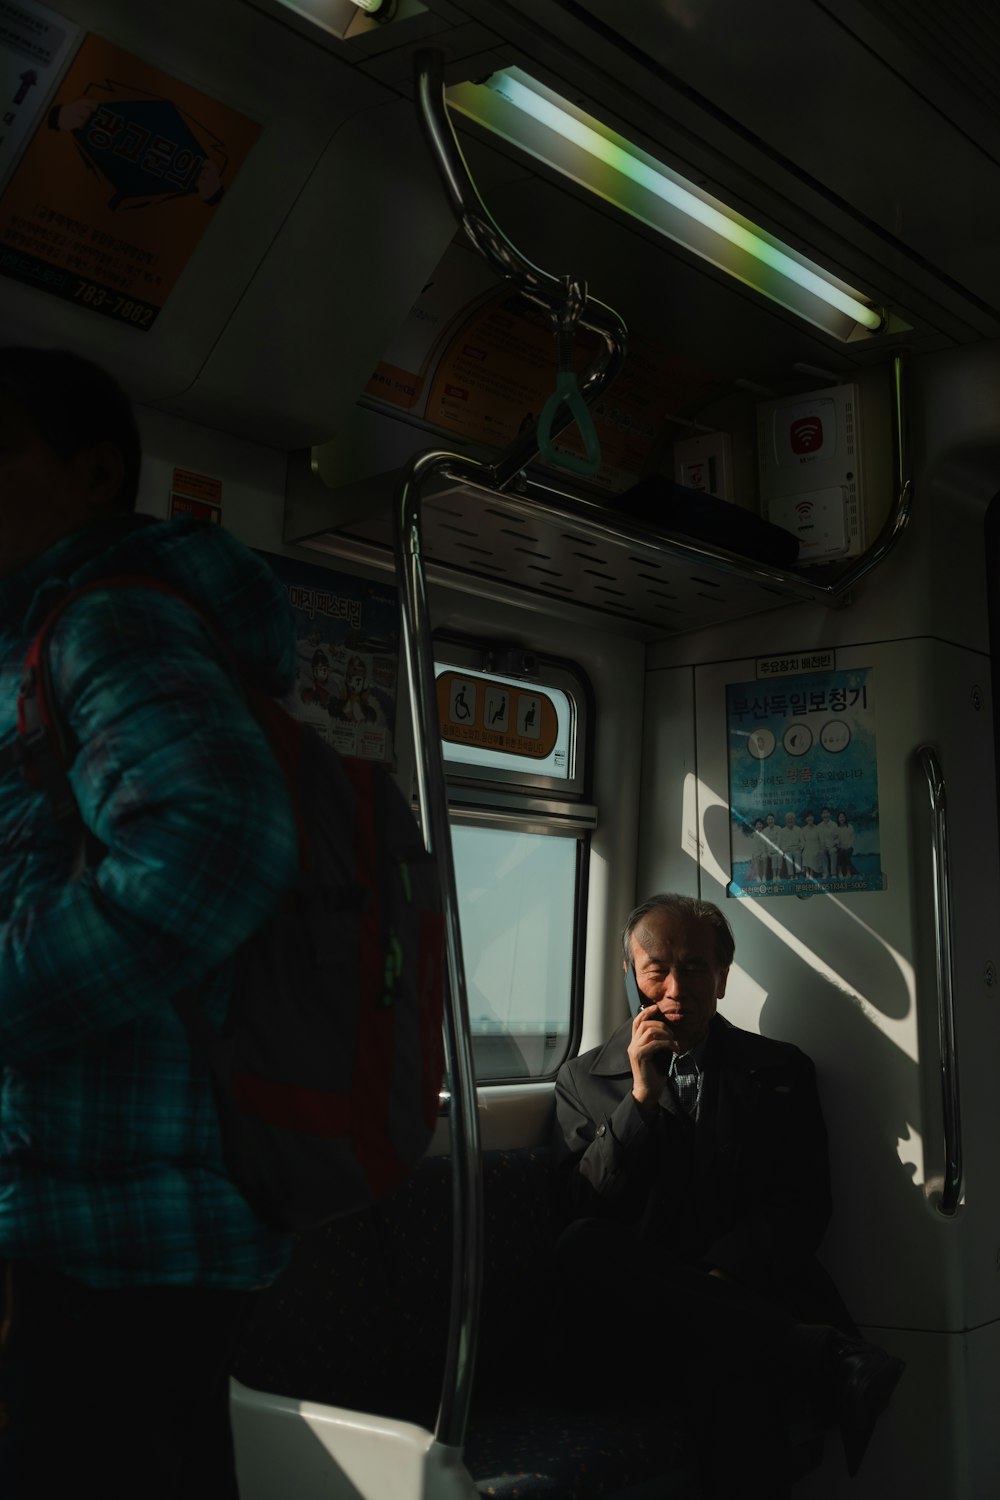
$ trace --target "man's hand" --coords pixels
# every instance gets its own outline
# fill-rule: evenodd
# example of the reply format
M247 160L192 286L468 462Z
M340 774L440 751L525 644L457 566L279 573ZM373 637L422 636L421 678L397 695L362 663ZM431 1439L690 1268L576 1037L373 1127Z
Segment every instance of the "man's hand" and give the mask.
M663 1089L665 1076L671 1053L676 1043L673 1031L654 1004L640 1010L633 1021L631 1041L627 1049L633 1076L633 1096L640 1108L647 1109L656 1103Z

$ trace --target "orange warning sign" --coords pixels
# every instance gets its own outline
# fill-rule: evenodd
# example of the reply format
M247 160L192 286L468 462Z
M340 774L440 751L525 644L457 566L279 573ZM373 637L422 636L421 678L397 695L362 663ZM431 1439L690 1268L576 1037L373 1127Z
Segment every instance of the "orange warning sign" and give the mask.
M173 471L172 492L192 499L205 501L215 505L221 505L222 491L222 483L219 479L192 471L175 467Z
M366 392L389 404L408 410L413 407L419 397L423 384L423 376L388 362L381 361L365 387Z
M149 329L261 131L255 122L93 34L87 36L0 200L0 273L141 330Z
M477 308L445 348L430 383L424 416L432 425L501 446L535 421L556 381L556 354L552 331L541 315L533 318L518 295L503 291L481 308Z
M552 753L557 740L558 720L555 705L545 694L530 688L515 688L508 685L449 671L441 674L436 683L440 727L443 740L500 753L544 759Z
M216 478L181 468L175 467L173 471L169 512L170 518L187 515L216 524L221 523L222 481Z

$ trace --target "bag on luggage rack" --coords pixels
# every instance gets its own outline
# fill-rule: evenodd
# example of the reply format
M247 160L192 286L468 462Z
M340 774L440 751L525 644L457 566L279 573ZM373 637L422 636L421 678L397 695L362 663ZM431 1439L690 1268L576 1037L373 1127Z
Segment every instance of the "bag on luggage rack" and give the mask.
M438 873L402 793L386 770L367 761L347 761L273 699L243 682L248 707L264 731L288 787L299 836L299 873L291 892L235 954L231 1001L221 1034L211 1023L195 990L171 1000L188 1029L193 1053L210 1067L228 1171L259 1217L280 1228L303 1231L364 1208L399 1187L426 1152L435 1126L443 1068L443 919ZM120 576L95 581L64 595L39 628L27 654L18 703L19 758L28 781L48 793L55 815L79 842L78 869L97 863L105 851L84 828L67 774L74 754L52 690L47 651L53 627L66 608L86 592L135 585L170 594L201 614L181 592L151 577ZM222 656L231 661L227 648L206 620Z
M799 540L791 532L739 506L707 493L682 486L663 476L649 476L618 495L604 500L609 507L658 530L671 531L682 537L705 541L747 558L785 569L795 567L799 553Z

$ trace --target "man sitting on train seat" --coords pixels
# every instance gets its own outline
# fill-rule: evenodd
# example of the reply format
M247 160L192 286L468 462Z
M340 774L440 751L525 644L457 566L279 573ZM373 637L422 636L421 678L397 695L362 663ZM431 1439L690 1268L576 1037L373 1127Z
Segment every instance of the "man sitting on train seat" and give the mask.
M774 1497L789 1493L779 1411L782 1380L808 1384L841 1427L849 1470L855 1473L876 1422L903 1370L902 1362L860 1339L835 1289L814 1258L831 1214L827 1143L812 1063L797 1047L738 1029L717 1014L735 951L731 928L717 906L683 896L661 893L635 908L622 935L626 986L635 1014L604 1045L564 1064L557 1078L553 1160L568 1225L556 1248L556 1270L566 1298L568 1347L575 1353L631 1365L638 1400L670 1402L671 1380L680 1396L707 1391L699 1444L708 1495Z
M0 1255L4 1263L0 1344L0 1492L6 1500L78 1494L236 1500L228 1406L229 1356L258 1293L285 1265L287 1240L256 1217L225 1172L208 1073L194 1064L184 1024L169 1001L178 991L196 990L215 1025L227 1011L229 958L291 886L298 860L293 817L280 771L246 704L240 677L254 677L276 695L289 689L297 665L288 601L265 565L218 526L134 516L141 448L131 406L113 379L88 361L62 351L0 348L0 822L4 852L0 875ZM70 780L88 843L84 869L73 868L83 843L79 823L59 824L47 789L30 785L18 762L17 697L28 646L59 597L90 580L136 578L74 599L55 625L47 657L53 698L69 738ZM196 604L142 585L146 577L171 584Z

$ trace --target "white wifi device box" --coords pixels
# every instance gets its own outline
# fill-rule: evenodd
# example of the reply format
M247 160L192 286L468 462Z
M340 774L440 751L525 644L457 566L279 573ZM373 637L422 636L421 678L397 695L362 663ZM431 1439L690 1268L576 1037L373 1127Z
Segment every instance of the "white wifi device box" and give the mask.
M800 563L819 563L859 555L865 547L861 454L860 403L858 386L847 383L801 396L763 403L757 409L761 505L766 518L798 536Z

